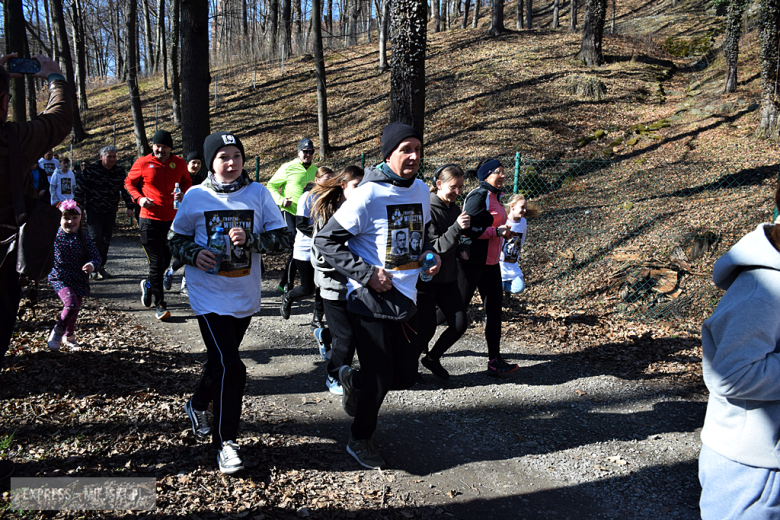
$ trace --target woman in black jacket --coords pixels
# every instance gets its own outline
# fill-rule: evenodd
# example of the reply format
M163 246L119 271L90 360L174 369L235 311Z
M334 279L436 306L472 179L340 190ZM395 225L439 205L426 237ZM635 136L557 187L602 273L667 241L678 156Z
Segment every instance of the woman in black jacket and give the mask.
M439 273L429 282L419 280L417 284L418 311L420 318L420 345L422 353L427 353L420 362L437 377L446 381L450 375L440 362L441 357L464 333L468 324L465 305L458 287L458 267L456 257L468 258L468 247L461 244L462 232L470 227L470 216L461 210L456 203L457 198L461 195L464 182L464 172L459 166L452 164L445 164L434 173L435 186L430 189L431 220L426 230L426 234L436 252L440 255L442 263ZM436 308L437 304L445 317L448 327L441 335L429 352L428 345L435 333L436 325Z

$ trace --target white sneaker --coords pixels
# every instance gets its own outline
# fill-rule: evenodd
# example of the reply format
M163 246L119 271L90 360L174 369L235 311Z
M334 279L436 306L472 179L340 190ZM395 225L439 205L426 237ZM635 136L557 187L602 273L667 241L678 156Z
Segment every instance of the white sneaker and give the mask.
M64 334L64 330L59 328L55 326L51 331L47 339L48 346L51 350L56 351L61 347L62 339Z
M237 451L241 448L233 441L223 442L222 447L218 454L218 462L221 473L232 474L244 468L243 463Z
M70 350L75 351L82 350L76 339L75 333L71 333L70 335L65 335L62 340L62 344Z

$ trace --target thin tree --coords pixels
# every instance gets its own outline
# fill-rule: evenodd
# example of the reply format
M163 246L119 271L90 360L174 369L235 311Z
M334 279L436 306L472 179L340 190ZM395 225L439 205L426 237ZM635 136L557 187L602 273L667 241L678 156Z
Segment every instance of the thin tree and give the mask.
M467 21L470 8L470 0L464 0L464 6L462 20L461 25L461 29L465 29L467 26Z
M516 30L520 30L524 28L524 18L523 13L524 9L523 7L524 3L523 0L517 0L516 5Z
M3 0L3 6L6 54L12 52L17 52L19 57L28 57L26 53L27 45L27 39L25 30L23 6L21 0ZM13 120L22 122L26 121L25 85L25 78L16 78L11 80L11 105Z
M313 42L317 88L318 121L319 141L319 154L320 158L325 158L330 150L328 127L328 118L327 99L326 76L322 40L322 0L312 0L311 19L313 34Z
M491 21L491 25L489 33L492 36L497 36L505 32L506 30L504 26L504 0L493 0L493 5Z
M578 0L570 0L570 29L572 32L576 30L577 24Z
M74 77L73 64L63 13L62 0L51 0L50 11L52 18L52 22L55 39L58 41L61 52L61 57L60 61L61 67L65 72L66 79L71 85L75 84ZM78 143L84 140L87 136L82 123L78 104L74 104L74 118L72 136L72 143Z
M532 29L533 25L532 1L532 0L525 0L526 20L526 25L527 29Z
M77 98L80 111L86 111L88 108L88 103L86 91L87 87L86 81L87 77L86 62L86 47L84 39L85 33L80 30L81 25L82 11L80 0L71 0L71 7L72 31L73 34L74 48L77 58L74 64L77 90Z
M208 21L209 11L208 0L182 0L181 13L181 76L182 148L185 152L194 151L202 152L202 146L205 139L210 133L209 104L209 87L211 79L209 71L209 40Z
M760 51L762 92L760 122L756 133L759 138L777 139L780 135L780 103L778 103L778 58L780 54L778 43L780 36L780 0L761 0L761 24L760 37L761 47Z
M412 126L422 135L424 135L425 89L425 68L427 33L427 4L425 0L394 0L391 5L392 43L391 67L390 122L403 122Z
M560 4L560 0L554 0L553 5L553 15L552 28L555 29L559 28L559 16Z
M171 0L171 6L169 16L171 23L171 30L169 60L171 80L172 102L174 126L181 127L181 105L180 84L178 63L180 28L180 0Z
M303 33L303 15L301 3L301 0L294 0L294 27L295 37L296 53L300 54L302 53Z
M271 56L276 56L278 52L277 48L278 36L279 5L279 0L270 0L270 6L268 18L270 22L269 41L269 46Z
M150 17L149 2L151 0L141 0L143 5L144 23L144 32L146 48L146 63L145 68L147 73L152 72L152 73L156 72L156 66L152 40L152 26ZM137 57L139 64L140 62L140 56Z
M475 0L473 17L472 20L472 28L476 29L478 26L479 14L480 16L480 10L481 0Z
M431 0L432 5L433 17L434 21L433 28L433 32L437 33L441 31L441 0Z
M604 28L607 4L605 0L588 0L586 11L581 49L579 54L579 58L586 66L601 66L604 62L602 49Z
M387 44L390 20L390 8L391 0L382 0L380 25L379 32L379 69L381 73L388 69L387 56Z
M156 68L159 68L160 64L162 64L163 80L163 86L164 90L168 90L167 63L167 49L165 31L165 0L159 0L157 16L157 35L156 39L157 43L157 57L155 58Z
M727 65L727 72L724 93L730 93L735 91L737 86L737 71L739 52L739 45L742 32L742 23L744 11L747 4L747 0L731 0L728 6L727 27L724 45L724 55Z
M282 0L282 26L283 32L282 36L283 40L282 43L283 45L282 52L285 57L289 57L291 53L292 16L291 0Z
M140 157L152 153L147 138L143 119L140 95L137 79L137 47L136 43L137 33L136 23L137 15L137 7L136 0L126 0L125 6L126 38L126 49L127 53L126 60L128 68L127 83L130 100L137 154Z

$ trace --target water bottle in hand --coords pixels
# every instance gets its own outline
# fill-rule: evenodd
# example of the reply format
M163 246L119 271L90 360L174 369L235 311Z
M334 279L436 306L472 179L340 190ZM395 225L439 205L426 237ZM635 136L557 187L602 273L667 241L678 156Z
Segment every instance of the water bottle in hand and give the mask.
M419 276L422 281L427 282L431 281L433 277L432 275L426 274L426 271L430 269L436 265L435 256L431 253L427 253L421 264L421 268Z
M173 191L174 195L173 208L176 210L180 209L179 208L180 203L176 198L176 194L182 193L180 188L179 183L175 183L175 187Z
M212 234L208 241L208 250L214 255L216 263L214 267L206 271L209 274L218 274L219 272L220 265L226 249L224 228L220 227L217 227L214 234Z

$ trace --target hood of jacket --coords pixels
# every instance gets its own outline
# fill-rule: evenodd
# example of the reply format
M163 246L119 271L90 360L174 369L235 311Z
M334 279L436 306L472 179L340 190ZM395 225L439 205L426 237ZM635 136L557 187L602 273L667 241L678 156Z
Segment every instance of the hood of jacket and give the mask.
M385 163L381 163L375 166L369 166L364 169L364 176L359 185L362 185L371 182L386 183L401 187L410 187L416 180L416 175L410 179L407 179L400 181L393 179L384 173L383 168L387 167Z
M746 268L766 268L780 271L780 251L774 248L767 238L765 228L772 225L760 224L756 229L743 237L724 255L715 263L713 271L713 282L720 288L726 290L730 287L738 275Z

